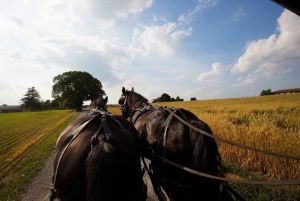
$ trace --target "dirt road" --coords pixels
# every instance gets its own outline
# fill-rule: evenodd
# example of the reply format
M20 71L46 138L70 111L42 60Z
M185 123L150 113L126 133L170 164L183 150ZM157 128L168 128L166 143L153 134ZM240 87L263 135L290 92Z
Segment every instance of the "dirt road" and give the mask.
M22 194L19 200L22 201L42 201L50 192L49 188L53 186L51 180L53 172L52 166L55 155L54 149L52 153L45 162L43 167L34 178L32 182L27 188L24 194ZM154 193L152 186L147 173L145 173L144 179L148 189L148 196L147 201L153 201L158 200ZM77 118L79 118L87 113L85 112L81 112L78 116Z

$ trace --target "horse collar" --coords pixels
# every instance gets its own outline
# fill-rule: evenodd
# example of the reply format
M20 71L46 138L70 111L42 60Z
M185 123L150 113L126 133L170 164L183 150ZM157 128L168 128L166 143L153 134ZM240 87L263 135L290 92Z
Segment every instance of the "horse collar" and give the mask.
M151 110L148 108L144 108L142 111L141 109L133 122L133 124L135 124L139 117L148 112L149 111Z

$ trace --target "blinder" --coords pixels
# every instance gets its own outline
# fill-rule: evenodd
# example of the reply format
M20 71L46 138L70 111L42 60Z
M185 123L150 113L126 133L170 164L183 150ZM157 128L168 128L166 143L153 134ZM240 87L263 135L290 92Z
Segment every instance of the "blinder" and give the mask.
M130 113L130 111L127 104L126 100L126 96L124 96L122 95L119 100L118 102L121 106L121 113L122 117L127 118L129 117Z

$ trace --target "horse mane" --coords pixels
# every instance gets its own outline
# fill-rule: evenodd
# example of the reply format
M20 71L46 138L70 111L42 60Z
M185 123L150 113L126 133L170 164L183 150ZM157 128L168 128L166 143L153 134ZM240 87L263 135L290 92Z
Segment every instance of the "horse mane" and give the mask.
M149 102L148 99L147 99L143 96L140 94L133 91L125 91L126 96L128 97L127 100L130 103L128 104L134 105L136 103L140 102L141 104L143 103L147 103Z

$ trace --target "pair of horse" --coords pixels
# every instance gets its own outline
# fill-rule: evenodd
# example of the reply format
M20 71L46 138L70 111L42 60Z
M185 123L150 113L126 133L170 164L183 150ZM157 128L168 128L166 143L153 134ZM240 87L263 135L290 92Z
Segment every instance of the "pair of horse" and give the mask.
M189 111L178 108L152 107L146 98L132 90L126 90L123 86L121 96L119 100L123 117L110 114L106 107L107 99L96 99L91 102L89 114L76 120L65 129L57 140L56 146L57 153L54 164L53 188L49 199L53 201L56 197L62 200L147 200L146 188L143 178L143 171L141 167L141 160L144 156L151 161L150 170L144 165L150 176L156 194L159 200L166 200L162 188L170 200L221 200L220 181L200 176L195 176L169 164L166 160L172 161L176 164L215 176L224 176L224 167L216 143L213 139L199 133L187 126L177 118L173 118L175 113L195 127L212 134L210 127Z

